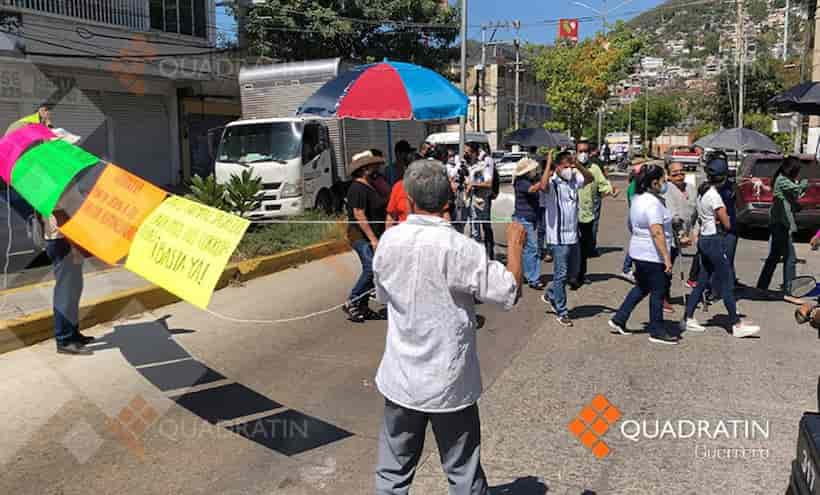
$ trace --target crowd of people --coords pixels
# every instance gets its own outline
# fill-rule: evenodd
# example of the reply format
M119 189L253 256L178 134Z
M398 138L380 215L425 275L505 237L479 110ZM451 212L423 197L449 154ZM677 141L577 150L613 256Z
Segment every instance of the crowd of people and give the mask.
M563 328L572 326L566 291L591 282L586 278L588 259L597 256L597 226L601 216L603 197L620 195L587 142L578 143L575 150L554 150L541 159L533 155L519 161L513 174L514 212L507 228L506 266L495 260L490 211L496 190L494 164L488 152L470 142L461 158L445 147L422 146L420 153L401 141L396 147L396 162L386 166L382 153L371 149L355 156L348 171L354 178L347 198L351 242L362 264L362 272L344 309L351 320L387 319L386 345L375 383L386 400L376 472L376 494L408 493L421 454L427 424L431 422L452 494L487 494L487 481L480 462L480 426L477 403L482 390L476 345L476 303L495 303L508 310L517 303L525 287L543 292L542 298ZM626 325L638 304L649 296L649 342L665 345L678 345L683 332L706 332L694 312L703 301L721 299L728 315L729 330L735 338L756 336L761 328L738 314L734 262L737 244L733 191L726 155L715 154L706 159L705 181L698 187L688 181L682 163L663 165L650 163L632 168L627 191L629 240L622 275L634 285L608 323L615 335L633 335ZM784 290L788 295L794 275L794 213L808 183L799 179L799 160L788 158L774 177L770 253L756 286L767 290L775 264L784 261ZM665 321L664 313L674 313L671 294L673 268L687 247L696 252L688 283L691 290L678 323ZM547 250L554 268L550 284L544 284L541 271ZM371 296L386 307L385 313L374 313L367 304ZM806 320L814 318L811 307L804 311ZM380 180L385 182L390 192L379 191ZM820 231L811 244L820 245Z

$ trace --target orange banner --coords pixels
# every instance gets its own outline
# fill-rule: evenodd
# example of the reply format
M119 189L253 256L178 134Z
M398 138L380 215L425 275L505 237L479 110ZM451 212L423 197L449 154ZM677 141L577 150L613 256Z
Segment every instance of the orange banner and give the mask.
M163 190L115 165L109 163L76 214L59 229L70 240L100 259L111 265L115 264L128 253L135 234L140 225L145 219L165 198L167 193Z

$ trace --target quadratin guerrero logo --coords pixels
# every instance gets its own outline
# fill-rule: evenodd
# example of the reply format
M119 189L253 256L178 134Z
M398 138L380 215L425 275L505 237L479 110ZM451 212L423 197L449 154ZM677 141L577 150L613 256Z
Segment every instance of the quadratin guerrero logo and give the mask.
M734 440L743 442L769 440L770 436L770 425L768 420L732 419L720 419L716 420L679 418L673 419L645 419L637 420L628 418L620 421L618 428L622 437L635 443L654 440L667 441L688 440L701 441L708 440L725 442ZM611 453L610 447L602 438L622 417L621 411L609 402L607 398L599 394L568 425L569 431L600 460ZM764 459L769 457L769 449L765 447L729 446L710 447L706 444L695 443L695 457L721 459Z
M599 459L606 457L611 450L602 437L617 421L622 415L619 409L610 403L603 395L598 394L588 406L584 407L580 413L568 426L571 433L577 438Z

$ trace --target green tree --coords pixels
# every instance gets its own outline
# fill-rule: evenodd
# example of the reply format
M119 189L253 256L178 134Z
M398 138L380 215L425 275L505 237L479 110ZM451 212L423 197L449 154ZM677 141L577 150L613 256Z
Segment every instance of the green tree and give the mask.
M658 137L667 127L675 126L683 119L682 102L682 96L678 95L659 95L645 95L635 100L631 109L632 129L634 133L640 135L642 139L645 135L651 141ZM614 129L620 131L626 131L629 127L629 108L628 106L610 114L607 119L607 129Z
M756 113L765 113L768 109L768 101L777 94L785 89L784 79L785 75L785 70L781 61L766 56L758 59L747 67L744 80L745 93L744 102L744 112ZM724 71L718 79L718 118L723 127L734 128L738 102L738 72L736 68L730 72Z
M458 11L437 0L372 0L365 2L330 2L323 0L266 0L264 4L255 6L247 19L247 35L251 53L285 61L293 61L337 57L364 62L374 62L387 58L410 62L433 68L441 68L452 58L454 41L458 32Z
M747 4L746 10L750 17L753 22L758 23L762 22L768 18L768 5L766 0L749 0Z
M610 85L625 76L643 47L643 38L639 37L622 23L618 23L607 37L599 36L576 44L568 41L559 41L554 47L539 47L531 50L530 57L533 61L537 79L545 86L547 102L551 108L555 119L564 123L571 134L576 137L580 137L585 126L595 119L595 114L608 97Z

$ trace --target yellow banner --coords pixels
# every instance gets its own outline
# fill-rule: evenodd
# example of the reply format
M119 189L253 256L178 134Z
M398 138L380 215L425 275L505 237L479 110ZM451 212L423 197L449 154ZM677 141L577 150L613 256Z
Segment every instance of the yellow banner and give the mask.
M156 208L139 228L131 246L125 267L137 274L196 306L206 309L216 285L229 259L250 224L249 220L176 196L171 196Z

